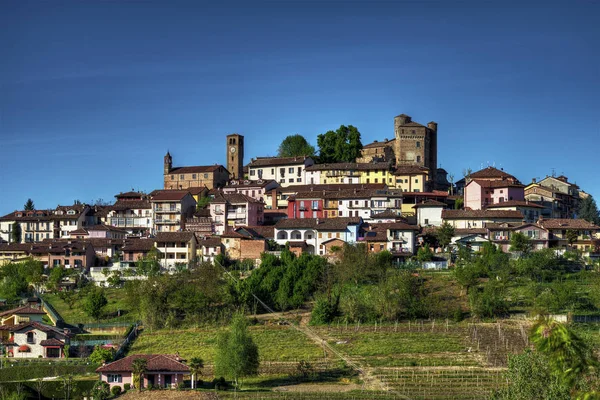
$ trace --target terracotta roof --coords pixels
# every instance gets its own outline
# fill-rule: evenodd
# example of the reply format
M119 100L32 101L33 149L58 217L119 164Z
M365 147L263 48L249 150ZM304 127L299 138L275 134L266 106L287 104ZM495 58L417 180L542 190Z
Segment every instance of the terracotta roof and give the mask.
M404 166L398 166L393 172L393 174L397 176L400 175L421 174L429 174L429 169L427 168L414 165L406 165Z
M343 230L347 229L348 225L357 225L361 223L361 217L338 217L336 218L320 219L316 218L288 219L279 220L275 225L275 229L285 229L306 228L320 230Z
M512 207L526 207L543 209L544 207L540 205L530 202L525 201L511 200L512 201L508 201L489 205L486 206L487 209L493 208Z
M223 189L228 189L240 187L258 187L262 188L268 186L269 184L276 183L278 187L280 185L274 180L267 179L263 180L264 179L256 180L250 180L238 179L236 180L230 180L227 184ZM310 167L307 167L307 171Z
M418 231L419 227L416 225L412 225L407 223L401 222L393 222L389 223L372 223L369 225L372 230L386 230L390 229L395 230L403 230Z
M546 229L561 229L592 230L600 230L600 227L590 222L583 219L548 219L542 218L538 221L538 225L539 225Z
M446 204L435 200L429 199L427 200L422 202L414 205L412 208L435 207L444 207L447 205Z
M306 242L302 241L288 241L289 247L296 248L306 248L307 246Z
M296 185L291 185L280 189L282 193L294 193L306 191L335 191L347 189L383 189L387 186L383 183L377 183L375 184L318 184Z
M38 322L32 321L34 322L30 322L14 326L13 332L17 332L28 328L37 329L44 332L53 332L58 335L64 337L68 337L72 335L68 332L66 334L63 330L56 327L45 324Z
M127 233L127 230L122 228L111 226L113 225L105 225L99 224L97 225L89 226L82 230L89 232L90 231L99 231L116 232Z
M376 163L341 163L319 164L315 164L306 168L307 171L339 170L347 171L350 170L366 171L369 170L386 170L390 168L390 163L386 162L378 162Z
M185 196L190 194L188 190L161 190L156 194L152 197L152 201L178 201L184 198Z
M65 345L65 343L55 338L51 338L51 339L42 340L40 343L40 345L44 347L49 346L59 346L61 347Z
M231 204L250 203L262 203L262 202L241 193L225 193L218 191L214 196L210 203L227 203Z
M189 367L182 363L180 358L176 355L160 354L138 354L129 356L102 366L96 369L96 372L102 372L106 373L111 372L132 372L133 362L138 359L143 359L147 360L147 365L146 369L148 372L153 371L178 372L190 372Z
M398 211L388 208L386 210L378 213L373 213L371 214L371 218L387 218L404 219Z
M80 239L46 239L41 242L33 245L31 252L37 254L62 254L68 249L72 251L81 252L85 251L89 246L93 251L94 247L91 241Z
M391 139L391 140L384 141L378 142L380 141L375 141L366 145L363 146L363 149L369 148L373 148L384 147L390 145L391 142L395 142L395 139Z
M119 210L142 209L151 209L152 207L150 201L146 199L147 200L131 200L123 201L117 200L111 208L114 210Z
M304 164L305 160L311 157L298 156L300 157L259 157L250 162L249 167L251 168L268 166L291 165L297 165Z
M470 228L466 229L455 229L455 236L461 236L477 234L479 235L483 235L487 234L487 230L484 228Z
M205 247L217 247L221 246L221 241L220 237L202 237L204 238L198 240L198 246Z
M167 175L175 174L198 173L210 173L214 172L220 168L226 169L221 165L211 165L207 166L195 166L173 167Z
M314 191L300 192L290 197L290 199L353 199L379 197L402 197L402 192L398 189L354 189L344 190L343 189L336 191L320 191L322 192Z
M150 239L142 238L137 238L135 239L127 239L123 247L122 246L122 251L138 251L140 252L149 251L153 248L155 244L154 240Z
M525 187L517 181L507 179L491 180L473 179L467 184L467 188L471 183L476 183L484 188L495 188L516 187Z
M12 315L16 314L23 315L35 314L36 315L46 315L46 312L43 311L39 309L33 308L29 306L24 306L5 311L0 313L0 317L3 317Z
M181 232L161 232L157 233L154 242L188 242L196 237L193 232L183 231Z
M520 211L510 210L442 210L442 219L452 219L475 218L504 218L523 219L523 215Z
M236 229L244 229L248 231L258 238L271 239L275 238L274 237L274 228L276 228L272 225L270 226L266 226L262 225L264 226L242 226Z
M140 192L129 191L131 192L120 193L114 196L114 197L118 199L121 198L142 198L146 196L144 193Z
M371 241L376 242L387 242L387 232L384 230L371 230L373 231L368 231L364 233L364 237L363 240L369 242Z
M472 179L483 178L511 178L517 180L514 176L507 173L502 170L497 169L489 165L488 167L478 171L471 173L469 177Z
M0 244L0 252L10 251L13 252L27 252L31 250L33 246L33 244L29 243L2 243L4 244Z
M126 240L122 239L99 238L85 238L86 242L91 243L96 251L102 248L106 248L114 246L122 246Z
M510 230L520 228L526 225L532 225L530 224L524 224L521 222L504 222L500 223L487 223L485 224L485 228L489 230Z

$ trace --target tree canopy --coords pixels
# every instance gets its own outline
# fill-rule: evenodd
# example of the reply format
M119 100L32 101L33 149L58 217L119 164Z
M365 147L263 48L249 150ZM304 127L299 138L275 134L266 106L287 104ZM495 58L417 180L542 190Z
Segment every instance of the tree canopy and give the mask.
M290 135L285 138L280 145L278 151L278 156L281 157L310 156L315 156L315 149L302 135L298 134L293 134L295 135Z
M34 210L35 208L35 206L33 200L30 198L29 198L24 205L24 210L29 211Z
M103 290L99 288L91 288L84 300L83 306L85 313L97 320L99 319L102 314L102 310L108 303L108 302Z
M354 162L360 156L363 146L361 140L361 135L357 128L351 125L346 126L342 125L335 131L331 130L323 134L318 135L317 142L319 149L319 159L321 163L348 162Z
M21 227L19 222L15 221L12 225L11 238L14 243L20 243L22 238L22 232Z
M597 205L594 198L590 195L582 199L579 206L578 213L579 218L581 218L598 225L600 222L600 214L598 210Z

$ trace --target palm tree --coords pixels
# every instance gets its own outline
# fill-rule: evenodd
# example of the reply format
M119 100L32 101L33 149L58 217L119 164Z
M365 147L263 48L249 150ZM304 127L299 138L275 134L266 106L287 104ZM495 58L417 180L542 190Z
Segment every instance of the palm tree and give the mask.
M202 370L204 366L203 360L201 358L197 357L192 357L189 364L190 371L192 374L191 388L194 389L196 388L197 376L202 374Z
M139 358L135 360L134 360L132 364L132 372L134 376L138 378L138 388L139 392L141 392L142 386L142 375L146 372L147 368L147 360L143 358Z

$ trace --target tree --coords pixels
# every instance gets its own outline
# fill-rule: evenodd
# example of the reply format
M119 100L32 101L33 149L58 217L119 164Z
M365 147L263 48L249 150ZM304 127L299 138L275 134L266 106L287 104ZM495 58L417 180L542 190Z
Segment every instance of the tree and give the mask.
M12 225L12 229L11 236L13 242L15 243L19 243L21 242L22 234L21 227L19 222L15 221Z
M93 399L96 400L104 400L109 398L110 396L110 385L106 382L102 381L98 381L94 386L93 391Z
M134 382L134 386L137 386L139 392L141 392L142 386L142 375L146 372L147 368L147 360L143 358L139 358L134 360L132 364L132 370Z
M114 350L110 348L106 348L96 345L93 352L89 357L90 361L95 364L101 364L107 362L111 362L114 358L115 354Z
M235 314L229 329L229 330L219 335L215 357L215 376L219 375L231 378L237 387L240 384L243 377L258 374L259 360L258 348L249 334L247 322L243 314Z
M464 205L464 199L461 197L460 197L456 199L455 200L454 208L458 210L458 209L462 209Z
M153 247L146 256L138 259L135 264L136 268L136 272L140 275L143 275L149 277L157 276L160 272L159 253L155 246Z
M351 125L345 126L343 125L335 131L329 131L324 134L318 135L317 142L319 149L319 159L321 163L348 162L354 162L361 154L362 146L360 133L357 128Z
M590 194L588 196L582 199L579 205L578 212L578 217L588 221L597 225L600 225L600 213L598 209L594 198Z
M26 202L24 206L24 210L29 211L31 211L35 209L35 206L33 201L30 197Z
M565 236L568 242L570 247L573 247L574 242L577 241L578 236L578 232L576 230L570 229L566 231Z
M191 388L194 389L196 388L197 376L202 374L202 372L201 372L204 367L204 363L202 359L198 357L192 357L189 364L190 371L192 374Z
M108 304L108 302L103 289L99 288L92 288L88 293L85 298L83 302L83 308L86 313L90 316L97 320L101 317L103 308Z
M312 156L314 156L315 152L315 148L311 145L308 142L302 135L297 134L293 135L290 135L285 138L280 145L278 151L278 156L281 157Z
M512 252L519 252L525 254L529 253L533 249L533 244L531 243L531 239L524 234L520 232L515 232L511 237L510 242L510 246L509 250Z
M455 228L447 222L444 222L436 231L435 235L440 245L444 250L449 245L455 232Z
M433 255L430 248L428 244L425 244L425 246L419 247L416 257L418 261L423 262L430 261L433 259Z

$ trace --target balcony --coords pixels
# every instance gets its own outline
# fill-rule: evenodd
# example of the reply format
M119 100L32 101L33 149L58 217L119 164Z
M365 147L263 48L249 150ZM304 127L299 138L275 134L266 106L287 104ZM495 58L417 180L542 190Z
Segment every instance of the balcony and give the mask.
M181 212L181 208L179 207L155 207L154 211L157 213L179 213Z
M180 220L179 219L175 220L167 219L156 219L155 222L157 224L179 224L180 222Z

